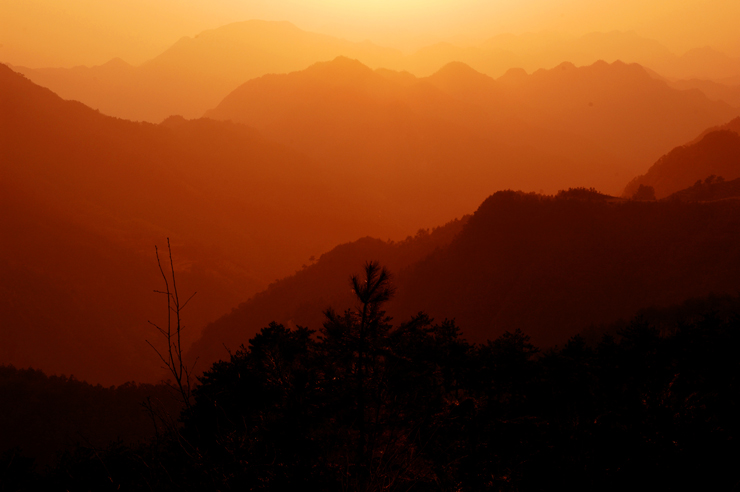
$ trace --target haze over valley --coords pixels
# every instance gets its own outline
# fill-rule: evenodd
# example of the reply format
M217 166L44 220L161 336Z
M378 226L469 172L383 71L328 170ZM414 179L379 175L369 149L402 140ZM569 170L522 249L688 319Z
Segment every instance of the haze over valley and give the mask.
M345 4L337 2L170 2L85 7L79 0L0 5L0 182L0 428L0 478L17 490L75 490L99 483L163 490L279 489L309 482L324 491L410 487L425 490L540 490L540 471L583 490L629 482L652 466L655 484L688 483L721 487L733 480L720 450L736 447L737 359L724 353L737 342L740 217L740 40L734 28L740 9L722 0L589 5L585 1L461 2Z

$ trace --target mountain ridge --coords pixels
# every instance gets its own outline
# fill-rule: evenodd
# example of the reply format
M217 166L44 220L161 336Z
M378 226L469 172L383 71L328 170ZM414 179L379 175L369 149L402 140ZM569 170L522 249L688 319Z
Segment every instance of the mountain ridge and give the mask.
M449 62L459 61L493 77L499 77L512 67L521 67L530 72L556 66L566 60L578 66L591 64L600 59L612 62L621 59L630 63L639 63L673 79L707 78L711 75L720 82L740 77L740 61L717 52L711 51L711 63L698 66L691 52L678 57L653 40L639 37L632 32L591 33L573 39L550 35L536 34L503 36L507 41L490 41L475 45L459 46L444 42L422 48L410 54L364 41L357 43L327 35L303 30L285 21L248 20L229 24L191 36L183 37L157 56L135 67L108 63L93 67L66 69L15 67L41 85L47 86L67 99L76 99L107 114L133 120L158 122L175 113L194 119L215 105L232 90L249 79L269 73L285 73L303 69L318 61L330 60L340 55L361 59L367 66L412 72L419 77L430 75Z

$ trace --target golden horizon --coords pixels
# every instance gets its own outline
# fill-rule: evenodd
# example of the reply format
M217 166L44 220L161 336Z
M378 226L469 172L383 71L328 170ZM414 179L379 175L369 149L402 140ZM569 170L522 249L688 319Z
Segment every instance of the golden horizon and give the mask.
M709 46L731 57L740 57L740 38L736 33L735 20L740 18L740 3L723 0L652 0L648 2L633 0L607 0L596 4L582 0L534 0L485 2L478 0L447 0L361 1L315 0L309 2L293 0L264 1L216 0L191 0L185 3L172 0L91 3L84 0L26 0L4 2L0 7L0 62L33 68L100 65L116 57L135 65L155 57L181 38L235 22L253 19L291 22L303 30L340 37L356 42L368 40L376 44L410 52L433 43L447 41L460 45L472 45L497 35L550 32L573 36L594 32L629 31L659 42L678 55L694 48Z

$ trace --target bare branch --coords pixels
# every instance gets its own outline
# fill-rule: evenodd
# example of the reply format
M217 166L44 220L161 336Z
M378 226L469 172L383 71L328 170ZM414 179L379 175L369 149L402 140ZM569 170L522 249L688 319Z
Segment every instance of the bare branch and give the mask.
M182 340L182 334L183 328L181 314L182 310L197 293L193 293L181 306L176 283L176 277L170 240L167 238L168 255L170 267L171 289L170 280L164 270L159 254L158 249L155 245L155 253L159 270L164 282L165 290L154 290L155 293L167 295L167 326L163 328L149 321L165 339L167 344L167 352L161 352L155 348L153 344L147 340L148 344L152 347L163 362L175 381L175 386L187 408L191 407L191 393L192 389L191 378L191 373L193 369L186 366L183 359Z

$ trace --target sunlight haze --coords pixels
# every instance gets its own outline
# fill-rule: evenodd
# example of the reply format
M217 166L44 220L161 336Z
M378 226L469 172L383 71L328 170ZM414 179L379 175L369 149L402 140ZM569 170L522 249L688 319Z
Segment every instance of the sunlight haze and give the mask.
M735 34L737 21L740 16L740 2L728 0L608 0L597 2L578 0L524 0L518 1L446 0L364 1L316 0L312 1L284 0L183 0L111 0L106 2L85 0L6 0L0 3L0 61L32 67L53 66L97 65L117 57L136 65L154 57L183 36L193 36L202 31L230 23L253 19L290 21L302 29L343 37L352 41L370 40L378 44L411 51L433 42L451 40L458 44L478 42L499 34L550 31L579 36L593 31L632 30L643 36L657 40L678 54L697 47L711 46L732 56L740 55L740 44Z

